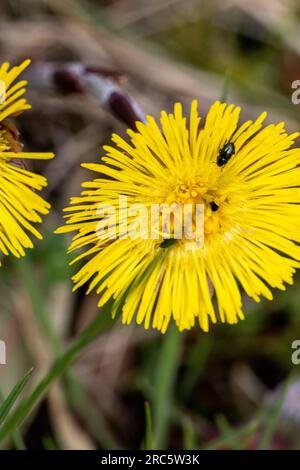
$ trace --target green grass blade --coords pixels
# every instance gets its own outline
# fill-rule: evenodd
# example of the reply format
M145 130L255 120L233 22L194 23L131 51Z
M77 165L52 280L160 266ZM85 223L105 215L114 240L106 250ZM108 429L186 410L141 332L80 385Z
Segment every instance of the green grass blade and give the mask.
M17 430L15 430L12 436L12 437L16 450L27 450L26 446L21 433Z
M227 102L228 97L229 93L230 84L231 80L229 72L226 72L222 86L222 88L220 98L220 102L223 103Z
M17 383L7 397L3 402L0 407L0 424L2 424L8 415L10 411L14 405L17 399L23 390L31 376L33 369L30 369Z
M41 330L48 343L51 347L51 349L57 352L62 352L62 345L56 333L52 323L51 318L45 306L44 296L42 291L34 276L33 263L31 262L30 255L20 260L20 263L17 263L17 267L22 285L24 286L32 305L33 310Z
M32 308L38 323L41 335L43 335L54 357L56 357L58 353L62 353L64 349L64 341L57 333L52 323L52 318L44 304L44 294L40 284L34 279L34 266L32 257L28 256L18 264L19 275L31 302ZM75 378L71 372L67 370L64 375L66 386L64 391L68 400L78 414L82 418L102 447L107 448L120 448L120 444L115 441L104 421L101 417L99 413L96 413L90 398L85 392L83 388ZM105 318L108 324L112 320Z
M114 449L119 449L121 446L114 438L105 422L99 413L95 409L90 397L68 369L64 375L66 386L64 390L66 397L76 412L84 421L88 428L103 448ZM37 279L33 278L31 274L34 270L32 258L27 256L25 260L18 264L19 273L23 285L31 302L32 308L35 315L42 335L48 343L54 357L63 352L64 346L63 340L57 333L52 323L51 318L43 301L43 291L40 284ZM111 320L106 317L106 321L108 324Z
M19 430L17 430L13 433L12 438L12 439L17 450L26 450L26 446L24 442L23 438ZM0 399L2 403L3 401L2 405L4 405L4 396L0 388ZM29 372L25 375L29 374L29 378L30 376ZM25 378L21 379L22 380Z
M267 420L266 425L261 437L259 448L261 450L268 450L273 436L276 431L277 426L279 421L281 410L284 403L288 388L292 379L293 375L291 374L282 386L282 388L278 394L278 396L275 402L270 411L270 414Z
M193 425L192 420L187 417L183 416L182 419L183 440L183 446L184 450L194 450L198 449L197 438Z
M204 372L209 358L214 345L214 341L213 337L204 334L200 335L196 342L192 347L190 352L187 358L186 371L183 376L181 394L183 401L186 401L189 397L195 385Z
M52 436L48 435L42 438L43 450L61 450L57 445L57 444Z
M242 428L232 430L232 431L225 436L221 436L211 442L208 443L201 447L202 450L214 450L231 447L234 442L235 446L237 442L241 442L249 436L256 432L261 422L261 416L259 415L252 420L248 423Z
M175 325L171 325L168 330L165 337L162 349L159 356L159 360L157 366L156 376L154 386L153 409L154 425L155 447L157 449L164 449L167 443L168 434L171 414L172 412L174 387L176 376L180 361L179 359L182 341L184 334L179 332Z
M89 343L95 339L102 329L106 314L111 309L111 302L109 302L104 310L96 318L73 342L66 351L65 353L58 357L44 378L40 382L30 395L22 402L8 418L3 425L0 431L0 441L6 438L18 428L33 409L43 398L48 391L53 382L65 372L72 364L79 354Z
M217 416L216 421L221 437L225 439L225 441L228 437L228 442L230 442L230 448L233 450L241 450L241 445L239 440L239 436L235 436L234 433L234 429L229 423L225 415L221 414Z
M115 450L113 449L121 450L122 446L114 436L102 415L99 412L95 407L90 396L88 394L81 383L80 383L68 373L66 376L66 395L72 407L80 419L84 424L95 440L99 443L102 448L106 449Z
M152 426L152 420L150 404L147 402L145 404L145 419L146 423L145 440L145 450L153 450L153 445Z

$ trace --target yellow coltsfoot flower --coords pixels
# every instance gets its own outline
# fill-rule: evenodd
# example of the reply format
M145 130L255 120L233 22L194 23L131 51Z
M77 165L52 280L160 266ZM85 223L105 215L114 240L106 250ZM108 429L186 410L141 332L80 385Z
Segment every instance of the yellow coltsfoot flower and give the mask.
M27 82L23 80L14 83L17 78L30 63L27 59L19 66L10 68L9 64L5 63L0 66L0 86L1 90L0 117L0 254L5 255L13 254L17 257L25 256L25 248L32 248L33 244L30 238L30 234L40 239L42 237L33 224L41 222L40 214L44 215L48 213L50 205L35 192L46 186L47 182L45 178L25 169L23 159L48 159L53 157L53 153L31 153L22 151L22 146L19 141L19 135L17 130L10 118L19 114L30 107L23 95L26 91Z
M292 284L295 269L299 267L300 248L297 244L300 240L300 149L291 148L298 133L287 135L283 124L262 126L267 113L262 114L254 122L249 120L238 127L240 108L217 101L209 110L205 123L200 130L197 102L192 102L188 126L179 103L175 105L174 114L161 113L161 129L153 117L147 116L147 123L137 123L137 131L128 130L130 144L117 135L111 136L115 146L106 146L102 164L88 164L83 166L99 173L99 177L83 184L84 189L80 197L73 198L67 212L67 224L57 232L76 231L69 251L77 249L85 250L75 261L88 256L88 260L74 277L75 289L89 281L89 291L95 288L100 297L100 307L112 296L115 300L113 314L121 307L123 323L130 323L134 317L147 328L151 326L165 332L170 321L174 320L180 330L189 329L198 321L201 328L207 331L211 322L221 321L233 324L243 318L241 288L257 302L261 296L272 299L271 288L285 289L285 283ZM190 249L191 238L170 239L160 230L156 239L144 237L145 226L139 237L130 237L124 228L136 218L129 210L134 204L143 205L150 214L153 204L198 205L203 207L204 243L196 249ZM98 209L104 205L117 207L118 217L113 214L106 217ZM214 308L211 298L211 285L214 289L218 308ZM128 202L128 210L122 207L124 196ZM118 236L113 235L114 222L118 228ZM175 225L175 216L170 224Z

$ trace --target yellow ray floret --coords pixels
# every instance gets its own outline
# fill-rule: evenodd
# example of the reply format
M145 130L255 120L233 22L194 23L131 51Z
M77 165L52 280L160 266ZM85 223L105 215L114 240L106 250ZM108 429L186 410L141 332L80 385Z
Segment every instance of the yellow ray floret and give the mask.
M54 157L53 153L37 153L21 152L22 146L19 142L17 129L9 119L31 107L23 96L26 91L26 80L14 82L24 69L29 65L30 61L26 60L21 65L10 68L9 64L5 63L0 66L0 86L1 92L0 97L1 101L0 108L0 255L7 255L12 254L18 257L24 256L26 248L32 248L33 244L30 236L33 235L38 238L43 238L33 225L42 221L40 216L48 213L50 205L36 193L46 186L47 182L45 178L27 170L22 163L24 159L49 159Z
M80 249L82 253L76 259L89 258L74 278L75 289L87 282L90 290L95 289L100 296L99 307L111 297L115 298L114 313L121 309L123 323L129 323L134 319L147 328L151 326L165 332L170 321L174 320L180 330L189 329L197 322L204 331L208 331L210 324L218 320L232 324L243 318L241 290L256 301L262 296L272 300L272 288L285 289L285 284L291 284L300 259L300 167L300 149L292 148L298 133L287 135L283 123L263 127L266 112L253 121L246 121L238 128L240 108L217 101L210 109L201 129L197 108L197 102L193 100L188 123L182 112L182 106L177 102L173 114L161 113L160 125L149 115L146 123L137 123L137 131L128 130L130 144L116 134L111 137L114 145L103 147L106 153L101 163L84 165L99 174L98 178L84 184L81 196L72 199L66 215L67 223L58 232L76 231L69 250ZM204 244L198 249L188 249L190 240L186 238L166 241L162 231L158 239L124 236L128 214L121 206L120 197L126 196L129 206L140 204L150 212L152 204L201 205L204 209ZM118 217L105 218L98 211L104 204L117 207ZM215 293L217 308L213 305L211 297L212 289ZM117 237L112 237L114 223L118 226ZM106 224L106 231L98 230Z

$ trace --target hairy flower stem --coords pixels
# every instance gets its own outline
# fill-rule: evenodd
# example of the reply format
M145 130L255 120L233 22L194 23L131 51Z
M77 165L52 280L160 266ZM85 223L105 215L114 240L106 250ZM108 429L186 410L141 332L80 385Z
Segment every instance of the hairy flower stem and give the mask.
M60 64L56 63L36 62L27 73L26 77L35 88L45 92L54 89L57 93L65 95L76 94L82 94L89 95L96 99L99 104L114 116L130 128L136 129L136 121L145 121L145 114L135 100L125 92L125 91L120 85L120 81L122 74L99 66L93 67L80 63L68 63Z

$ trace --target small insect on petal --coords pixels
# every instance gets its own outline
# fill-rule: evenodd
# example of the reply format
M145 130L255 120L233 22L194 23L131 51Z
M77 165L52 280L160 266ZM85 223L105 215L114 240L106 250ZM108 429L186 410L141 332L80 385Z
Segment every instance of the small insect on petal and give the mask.
M234 143L228 142L230 143L226 143L222 149L220 149L219 154L217 160L217 165L220 167L224 166L230 159L235 153L235 148Z
M213 200L210 204L210 205L212 212L216 212L218 209L219 207Z
M172 246L176 243L176 241L178 240L170 238L172 239L167 239L163 240L161 244L160 243L160 248L168 248Z

